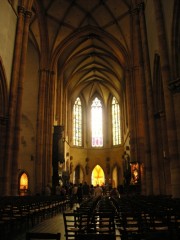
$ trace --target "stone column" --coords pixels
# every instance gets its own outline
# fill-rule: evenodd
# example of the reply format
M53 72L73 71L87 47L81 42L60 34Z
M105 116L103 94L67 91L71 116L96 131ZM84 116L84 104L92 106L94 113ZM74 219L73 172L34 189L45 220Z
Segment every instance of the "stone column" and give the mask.
M139 14L140 10L140 5L135 5L135 8L131 11L132 17L132 22L133 36L132 43L133 73L135 105L135 114L134 118L135 124L137 130L136 134L137 144L137 154L136 159L141 165L141 170L143 170L141 176L141 193L146 195L146 190L147 188L146 183L145 170L149 172L148 168L150 164L149 163L150 159L149 144L148 119L147 109L146 88L146 83L145 78L143 53L142 44L142 39ZM147 166L147 169L143 169L143 166Z
M11 82L10 91L9 104L8 117L8 121L6 143L6 151L5 153L6 157L4 173L5 172L4 190L4 194L7 195L11 195L12 170L12 156L14 145L13 147L14 141L14 131L15 127L16 111L17 107L18 89L19 74L20 70L20 65L22 50L22 46L24 27L25 9L22 7L18 7L18 16L17 27L15 43L14 49L14 53L13 66Z
M23 33L22 44L21 49L22 47L21 55L21 59L19 69L19 77L17 93L17 98L16 115L15 120L14 139L14 144L13 151L12 166L13 164L11 175L12 175L11 192L12 196L17 194L18 186L18 157L20 141L20 131L22 112L22 102L23 92L24 80L25 72L26 60L27 50L29 31L29 27L31 15L31 12L27 11L25 11L25 17Z
M38 106L37 125L37 131L36 150L36 156L35 173L35 177L36 179L35 184L36 182L35 191L36 193L41 194L42 191L44 186L43 185L42 173L43 169L42 163L44 158L44 129L45 107L46 91L46 87L48 71L49 70L43 69L39 71L39 87Z
M54 97L55 93L54 84L54 73L53 71L49 71L46 88L46 92L45 107L46 105L45 112L45 118L46 120L44 124L45 124L45 145L44 143L45 148L44 149L46 157L45 156L46 162L43 164L45 164L44 169L46 169L47 170L43 172L47 174L44 175L44 182L46 183L52 182L52 146L53 132L53 128L54 110Z
M0 162L0 196L4 195L3 194L4 178L4 167L5 161L2 159L5 159L5 151L4 153L5 147L6 132L7 126L7 117L5 117L5 114L2 114L2 116L0 116L0 135L1 139L0 144L0 157L1 161Z
M180 75L179 73L179 77L178 77L174 80L174 77L173 80L169 84L169 88L173 95L174 109L175 115L176 127L177 134L178 150L178 154L180 159L180 113L179 109L180 105ZM180 58L179 56L179 60L180 62ZM180 69L179 70L180 72Z
M146 82L146 95L148 110L148 129L150 129L149 134L149 141L148 146L149 144L148 154L147 152L148 156L146 163L145 170L146 168L146 191L147 195L155 193L159 193L159 187L157 184L158 175L159 169L157 169L158 156L157 147L158 146L156 132L154 116L154 104L153 97L152 84L151 77L150 64L148 48L147 31L145 19L144 8L144 3L141 3L137 6L139 6L140 14L139 13L140 21L140 25L142 40L143 57L144 61L145 80Z
M64 162L64 144L63 137L64 127L59 125L55 126L54 125L53 138L53 146L52 163L53 168L52 183L53 189L55 192L55 188L59 182L59 164L63 164Z
M159 48L160 57L161 61L161 69L163 88L164 95L165 109L166 122L167 130L168 145L167 154L169 151L169 156L166 156L169 158L171 171L171 175L172 193L173 197L180 197L180 162L178 158L177 136L176 133L176 126L174 110L173 97L171 92L169 91L168 84L169 83L171 78L170 71L168 52L164 19L161 2L160 0L153 0L154 4L155 13L157 30L158 34Z
M51 71L50 82L50 90L49 88L50 96L50 104L49 119L49 123L51 127L47 128L49 129L49 136L51 136L51 138L49 138L50 142L49 143L49 160L50 160L48 164L48 169L51 169L51 171L48 171L48 175L47 176L48 181L52 180L53 171L52 166L52 157L53 141L53 132L54 118L55 104L54 106L55 98L55 75L54 71Z
M35 168L36 174L36 193L41 193L44 189L47 184L52 182L52 145L53 129L54 107L54 93L55 89L54 84L54 72L49 70L43 69L41 71L40 69L39 100L38 112L37 123L37 132L36 165L36 170Z
M128 126L130 134L130 150L131 160L137 159L136 158L136 131L135 122L133 119L134 114L135 116L135 111L134 92L134 87L132 77L132 69L127 69L125 74L126 88L127 107L128 117Z

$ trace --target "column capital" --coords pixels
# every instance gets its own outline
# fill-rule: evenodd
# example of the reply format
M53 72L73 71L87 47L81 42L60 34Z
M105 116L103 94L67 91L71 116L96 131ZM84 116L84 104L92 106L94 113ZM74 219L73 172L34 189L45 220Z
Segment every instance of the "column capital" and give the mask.
M27 10L25 12L26 17L27 17L31 18L32 14L32 12Z
M25 15L25 8L22 6L18 6L18 14L22 14Z
M139 69L144 67L144 62L140 62L139 65L135 65L127 67L125 70L128 72L132 72Z

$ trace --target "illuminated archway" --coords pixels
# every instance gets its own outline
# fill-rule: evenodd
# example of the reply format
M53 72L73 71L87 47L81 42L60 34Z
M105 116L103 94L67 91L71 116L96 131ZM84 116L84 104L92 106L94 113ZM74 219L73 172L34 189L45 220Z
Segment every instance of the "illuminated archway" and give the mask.
M20 196L24 196L29 194L29 179L28 175L24 172L22 172L19 176L19 192Z
M28 177L26 173L22 173L22 175L20 177L20 190L27 190L28 188Z
M116 187L117 189L118 181L118 171L117 167L118 166L114 167L112 174L112 187Z
M105 184L105 177L103 169L98 165L96 165L92 172L91 178L91 182L93 186L96 186L98 184L101 186Z
M74 171L73 176L73 183L74 183L78 184L83 182L84 176L82 169L80 165L77 165Z

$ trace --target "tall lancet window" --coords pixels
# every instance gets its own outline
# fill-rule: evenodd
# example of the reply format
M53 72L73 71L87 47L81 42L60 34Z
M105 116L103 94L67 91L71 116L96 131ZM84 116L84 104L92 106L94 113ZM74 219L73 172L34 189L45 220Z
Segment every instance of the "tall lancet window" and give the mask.
M95 98L92 103L91 108L91 118L92 136L92 147L102 147L103 145L103 137L102 120L102 105L100 100L96 97Z
M119 104L116 98L114 97L113 96L112 103L112 125L113 141L113 145L117 145L121 144L121 134L120 123L121 125L120 120L120 109Z
M73 107L73 145L78 146L82 146L82 107L80 98L78 97L75 102L74 106Z

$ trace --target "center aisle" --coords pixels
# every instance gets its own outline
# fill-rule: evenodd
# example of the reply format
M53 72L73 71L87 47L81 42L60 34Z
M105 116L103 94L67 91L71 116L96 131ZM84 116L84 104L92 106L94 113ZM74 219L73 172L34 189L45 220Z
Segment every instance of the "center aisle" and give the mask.
M41 232L57 233L60 232L61 234L61 240L66 240L65 236L65 232L63 216L63 212L62 212L50 218L48 218L44 220L38 224L33 227L30 228L25 232L21 233L17 236L13 238L13 235L11 239L7 239L10 240L26 240L26 232ZM78 208L79 206L79 204L74 204L73 209L66 209L65 212L71 212ZM117 232L116 240L121 240L120 235L119 237L119 232Z

